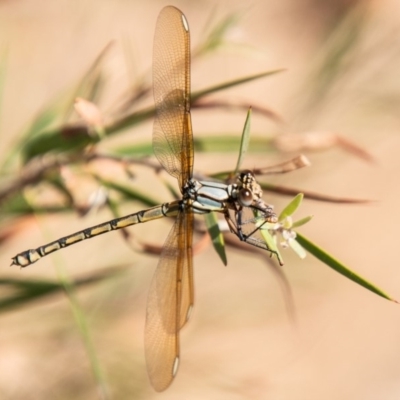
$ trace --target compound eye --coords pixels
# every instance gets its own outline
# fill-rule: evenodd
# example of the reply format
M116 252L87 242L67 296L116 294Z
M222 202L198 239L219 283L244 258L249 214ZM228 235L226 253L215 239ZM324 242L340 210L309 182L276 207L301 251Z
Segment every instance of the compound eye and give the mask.
M253 201L253 196L252 192L248 189L244 189L242 188L239 192L239 201L241 204L242 205L247 207L251 205Z

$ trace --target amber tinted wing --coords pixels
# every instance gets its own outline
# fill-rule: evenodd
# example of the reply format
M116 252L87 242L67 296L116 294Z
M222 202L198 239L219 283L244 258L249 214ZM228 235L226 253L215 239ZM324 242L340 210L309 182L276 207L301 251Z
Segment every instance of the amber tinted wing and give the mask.
M164 390L169 386L177 372L179 364L179 330L186 322L193 304L193 286L192 247L193 213L180 212L164 246L159 263L151 284L148 299L145 332L145 350L147 369L151 383L155 390L160 391Z
M163 9L158 17L154 40L153 61L153 85L156 113L153 134L153 150L159 161L167 172L178 179L181 189L192 175L193 161L193 142L190 111L190 35L187 21L181 11L174 7L168 6Z

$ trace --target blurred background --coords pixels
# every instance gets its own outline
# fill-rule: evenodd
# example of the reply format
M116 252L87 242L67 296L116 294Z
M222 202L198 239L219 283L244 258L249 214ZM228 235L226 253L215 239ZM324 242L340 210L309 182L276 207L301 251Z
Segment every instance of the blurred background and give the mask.
M130 248L119 233L112 233L63 250L26 269L7 268L16 253L112 218L109 208L80 217L79 212L11 213L8 203L1 204L0 389L1 399L125 399L129 398L192 399L398 399L400 395L400 306L377 296L340 275L311 256L301 261L292 251L284 251L285 267L278 269L268 258L227 247L228 264L226 268L209 245L194 258L196 305L190 321L181 333L181 365L173 386L158 395L148 382L144 357L143 336L147 290L159 257L145 253L142 247ZM214 94L211 100L264 108L270 113L253 113L251 138L268 138L270 145L253 147L244 160L244 168L273 165L304 152L311 161L312 167L265 179L272 184L343 199L368 199L370 204L349 204L304 200L297 217L314 216L313 220L300 230L303 234L360 274L400 300L397 246L398 199L400 192L400 115L400 4L393 0L298 0L206 1L172 3L184 12L191 26L192 48L200 50L206 33L230 16L232 20L222 42L214 51L198 52L192 64L192 90L197 91L226 81L284 67L286 71ZM0 52L1 66L0 151L3 188L18 178L24 164L19 153L23 136L46 118L46 112L70 97L107 46L101 61L103 93L97 104L106 120L115 117L127 97L151 82L152 44L157 15L168 2L69 0L49 1L1 0L0 5ZM194 107L192 114L195 138L240 136L246 114L245 108ZM87 178L94 169L113 179L127 174L112 163L103 162L96 165L62 168L59 172L77 204L84 204L98 185ZM172 199L162 180L168 180L165 173L158 177L143 166L133 166L132 185L161 202ZM117 147L151 143L152 121L127 128L99 145L104 154ZM237 151L196 152L195 171L208 174L236 167ZM18 291L14 279L32 282L78 281L72 295L56 289L52 295L36 296L31 286L26 298L10 302ZM161 246L172 223L162 220L129 228L134 240ZM55 204L60 198L48 184L23 187L30 206ZM280 212L290 198L265 192L265 199ZM80 120L75 112L64 112L57 125ZM141 203L124 203L121 214L145 208ZM151 96L146 96L137 109L152 105ZM278 272L283 272L291 290Z

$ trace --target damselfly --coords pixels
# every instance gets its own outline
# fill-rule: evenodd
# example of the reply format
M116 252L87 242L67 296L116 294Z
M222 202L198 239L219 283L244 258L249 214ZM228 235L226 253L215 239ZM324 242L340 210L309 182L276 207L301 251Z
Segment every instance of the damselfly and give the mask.
M253 174L249 171L243 171L238 174L235 183L227 184L209 181L196 181L192 176L194 155L190 108L190 39L188 23L183 13L172 5L161 10L157 23L154 42L153 65L153 86L156 112L153 134L153 150L160 163L167 172L178 180L182 196L181 200L174 201L141 211L94 226L64 237L45 245L19 253L12 260L12 265L27 267L46 255L81 241L105 233L163 217L175 217L175 222L164 245L157 268L150 287L148 298L145 332L145 351L148 372L152 386L159 392L168 387L177 373L180 357L179 332L188 320L194 301L192 255L192 245L194 214L203 214L211 212L218 212L224 215L230 229L240 240L274 253L265 242L260 230L269 223L274 223L278 220L271 207L262 200L262 191Z

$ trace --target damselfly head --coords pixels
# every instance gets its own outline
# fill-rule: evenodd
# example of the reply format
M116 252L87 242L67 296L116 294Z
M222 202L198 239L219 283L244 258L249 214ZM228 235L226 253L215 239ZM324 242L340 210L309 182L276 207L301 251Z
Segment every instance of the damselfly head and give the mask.
M237 198L239 203L244 207L250 207L262 214L265 222L276 223L278 219L274 211L272 206L264 202L262 198L263 193L261 187L257 181L252 171L248 170L243 170L238 174L237 179Z
M237 179L238 195L238 199L242 206L251 206L254 201L256 201L262 197L262 190L260 186L257 182L253 173L249 170L244 170L239 173Z

